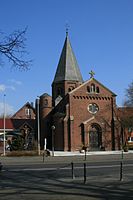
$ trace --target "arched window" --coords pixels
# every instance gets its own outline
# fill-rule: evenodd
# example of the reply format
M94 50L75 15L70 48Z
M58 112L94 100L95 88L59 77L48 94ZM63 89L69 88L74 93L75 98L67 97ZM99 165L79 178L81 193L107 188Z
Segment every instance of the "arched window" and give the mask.
M94 93L95 91L95 84L91 84L91 92Z
M99 93L100 91L98 85L96 88L96 93Z
M100 90L98 86L96 87L94 83L92 83L91 86L87 86L87 92L90 93L100 93Z
M58 95L62 96L62 88L59 87L57 90L57 96L60 96Z
M75 87L71 86L68 88L68 92L71 92L74 88Z
M87 86L87 92L90 93L90 86Z

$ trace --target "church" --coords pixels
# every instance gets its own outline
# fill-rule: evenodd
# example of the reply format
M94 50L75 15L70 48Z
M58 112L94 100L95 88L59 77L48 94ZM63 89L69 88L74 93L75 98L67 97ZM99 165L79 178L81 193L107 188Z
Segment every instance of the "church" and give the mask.
M112 150L120 149L121 143L121 133L120 124L117 119L117 115L116 94L97 80L95 78L95 73L92 71L90 71L90 78L84 82L73 50L71 44L68 34L66 31L66 36L54 78L52 85L52 96L46 93L40 96L39 101L40 134L41 148L43 148L45 139L47 142L47 148L50 149L54 148L54 150L61 151L79 151L83 148L85 148L89 151Z
M37 143L42 149L46 148L53 151L79 151L83 150L92 151L106 151L123 149L124 145L128 145L128 148L133 149L133 126L132 122L133 116L133 107L118 107L116 104L116 94L100 82L95 78L95 74L91 69L89 74L90 76L88 80L84 81L73 50L71 44L68 34L66 31L66 36L55 74L52 84L52 96L46 93L42 94L36 101L34 109L33 103L28 102L9 119L5 119L6 142L11 141L19 135L23 138L26 150L33 150ZM0 120L0 147L4 146L3 145L4 121L2 117Z

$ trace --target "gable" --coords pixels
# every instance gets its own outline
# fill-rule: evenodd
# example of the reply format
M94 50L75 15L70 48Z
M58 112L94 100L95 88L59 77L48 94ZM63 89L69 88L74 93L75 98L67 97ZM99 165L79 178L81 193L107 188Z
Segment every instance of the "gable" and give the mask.
M102 97L104 96L105 97L109 97L116 96L116 94L114 93L105 86L95 79L93 78L89 79L89 80L85 82L81 85L73 90L68 94L73 95L90 95Z
M12 119L35 119L35 110L32 105L28 102L24 105L24 106L19 109L12 117Z

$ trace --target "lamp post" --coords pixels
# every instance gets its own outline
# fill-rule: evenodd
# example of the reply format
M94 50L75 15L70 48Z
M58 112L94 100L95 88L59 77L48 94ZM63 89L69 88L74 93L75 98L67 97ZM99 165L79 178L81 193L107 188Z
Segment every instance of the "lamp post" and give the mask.
M112 116L111 123L111 127L112 141L112 149L114 152L115 148L115 129L114 116L114 108L113 95L111 98L111 116L112 114L111 118Z
M40 114L39 109L40 111L40 105L39 107L40 103L40 99L38 97L37 102L37 124L38 130L37 128L38 134L38 155L40 155Z
M4 109L3 122L3 131L4 129L3 133L3 137L4 135L3 140L4 140L3 143L3 153L5 157L5 146L6 148L5 141L6 143L5 139L6 141L5 132L5 122L6 112L5 99L6 95L4 93Z
M52 156L54 156L54 138L55 132L54 134L55 128L54 124L51 128L52 130Z

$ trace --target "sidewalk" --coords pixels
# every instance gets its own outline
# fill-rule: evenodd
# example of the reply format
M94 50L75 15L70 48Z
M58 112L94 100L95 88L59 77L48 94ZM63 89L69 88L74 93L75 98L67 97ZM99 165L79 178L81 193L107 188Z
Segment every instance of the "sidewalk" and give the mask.
M48 164L64 164L74 162L76 163L85 161L90 163L96 161L94 162L109 161L121 161L122 157L122 152L120 151L112 151L94 152L87 152L85 160L85 153L73 152L67 152L55 151L54 154L54 156L51 155L51 156L46 157L42 155L38 156L21 156L15 157L9 156L0 156L0 162L4 165L25 165ZM133 151L128 151L130 152L123 152L123 159L124 161L133 160ZM51 153L53 152L49 152Z
M71 152L56 151L54 151L54 156L84 156L85 154L85 152L81 153L79 151ZM90 152L86 152L86 155L114 155L112 154L118 155L122 154L122 151L94 151ZM128 154L133 153L133 151L131 150L127 151L129 152L123 152L123 154ZM50 151L50 155L52 155L52 151Z

